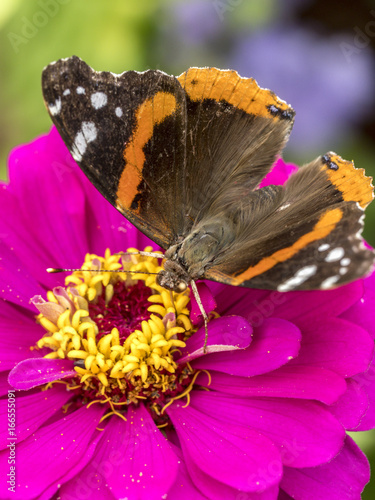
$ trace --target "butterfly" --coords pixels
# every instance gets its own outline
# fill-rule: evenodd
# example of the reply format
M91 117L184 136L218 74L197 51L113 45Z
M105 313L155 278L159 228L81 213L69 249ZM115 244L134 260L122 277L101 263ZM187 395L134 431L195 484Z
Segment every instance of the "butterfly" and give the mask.
M372 270L375 252L365 246L361 236L365 208L373 198L372 180L352 163L331 152L324 154L294 173L284 185L260 186L284 147L292 128L295 114L291 107L269 90L260 88L254 79L240 77L237 72L212 68L191 68L176 78L156 69L143 72L127 71L119 75L108 72L96 72L77 56L49 64L42 73L42 86L45 103L53 122L78 165L102 195L141 231L165 250L164 268L157 277L158 283L167 289L179 292L203 278L232 285L281 291L327 289L361 278Z

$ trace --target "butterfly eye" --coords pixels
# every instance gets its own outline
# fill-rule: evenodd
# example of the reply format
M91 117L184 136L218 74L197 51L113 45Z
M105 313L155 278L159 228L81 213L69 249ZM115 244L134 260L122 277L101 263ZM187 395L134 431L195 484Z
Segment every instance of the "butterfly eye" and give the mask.
M181 281L177 282L174 288L174 291L178 293L180 293L184 292L187 288L187 283L184 281Z

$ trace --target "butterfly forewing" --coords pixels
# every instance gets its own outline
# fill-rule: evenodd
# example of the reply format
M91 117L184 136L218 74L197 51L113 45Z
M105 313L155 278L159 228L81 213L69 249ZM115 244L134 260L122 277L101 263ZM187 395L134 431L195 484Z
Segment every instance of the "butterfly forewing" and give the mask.
M187 124L187 156L185 170L183 191L185 196L185 208L196 223L227 210L232 203L245 196L258 185L271 168L276 157L281 151L288 137L293 124L294 112L292 108L269 91L260 88L254 79L241 78L236 71L225 71L214 68L191 68L177 78L186 92Z
M131 221L149 237L165 248L176 238L176 228L181 224L179 211L166 211L165 206L181 206L181 191L178 187L181 181L181 170L185 161L185 126L186 118L184 93L176 79L159 71L150 70L143 73L132 71L117 75L107 72L96 72L76 56L47 66L43 72L42 83L45 102L52 119L77 163L100 192Z

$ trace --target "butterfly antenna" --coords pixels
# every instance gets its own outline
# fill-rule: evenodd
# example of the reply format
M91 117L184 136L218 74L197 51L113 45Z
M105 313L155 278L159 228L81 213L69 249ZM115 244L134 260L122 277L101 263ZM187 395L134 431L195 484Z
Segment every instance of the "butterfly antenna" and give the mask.
M190 284L193 292L193 294L196 300L200 311L202 315L204 320L205 332L205 339L203 349L203 353L207 353L208 331L208 318L202 303L200 297L196 284L194 280L191 280Z
M148 257L152 257L161 259L164 258L164 254L156 252L136 251L138 252L119 252L112 254L115 255L119 255L123 256L130 255L139 255Z
M96 272L101 273L105 272L116 273L116 272L120 273L141 274L153 275L157 275L159 273L153 273L146 271L129 271L121 269L115 270L107 270L95 269L95 270L75 268L76 269L70 268L48 268L45 270L49 273L71 272L79 271L84 272Z
M134 274L143 274L156 275L159 273L154 273L143 271L129 271L118 269L120 270L87 270L76 268L77 269L69 268L47 268L46 272L50 273L71 272L79 271L100 272L118 272ZM135 252L119 252L112 254L115 255L125 256L128 255L138 255L157 258L164 258L164 255L162 253L152 252L139 251Z

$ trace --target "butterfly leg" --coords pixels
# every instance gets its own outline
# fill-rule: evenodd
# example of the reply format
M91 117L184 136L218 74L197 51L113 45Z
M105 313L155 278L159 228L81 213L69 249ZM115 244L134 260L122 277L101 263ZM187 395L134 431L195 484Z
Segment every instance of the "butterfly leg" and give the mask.
M208 330L208 317L205 311L199 295L199 293L196 284L194 280L191 280L190 284L193 292L193 294L196 300L200 311L202 315L204 320L205 330L205 339L203 349L204 353L207 353Z
M173 309L174 308L175 314L176 320L177 318L177 312L175 304L173 295L173 291L171 290L169 290L171 302L172 304Z

